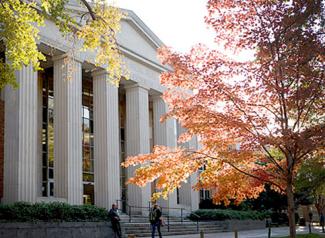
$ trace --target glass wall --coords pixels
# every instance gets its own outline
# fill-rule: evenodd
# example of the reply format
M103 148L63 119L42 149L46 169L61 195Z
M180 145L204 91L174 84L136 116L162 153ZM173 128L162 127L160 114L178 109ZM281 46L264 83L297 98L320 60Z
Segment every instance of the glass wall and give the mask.
M126 110L126 103L125 94L120 91L119 94L119 116L120 136L120 163L124 162L125 160L125 130ZM121 194L121 198L122 202L120 203L122 211L126 212L127 189L126 183L127 179L127 169L126 169L121 166L120 167L120 176Z
M53 68L50 68L39 74L42 82L42 187L41 191L43 197L49 197L54 196L54 103L53 80ZM92 81L89 79L84 79L82 85L82 152L83 154L82 159L83 165L82 169L83 173L83 200L85 204L94 204L94 147L93 124L93 98Z
M93 91L92 87L93 85L91 79L84 78L82 85L82 131L83 137L82 141L83 153L83 198L84 204L94 204L94 146L93 123Z
M41 79L42 83L42 185L41 192L43 197L47 197L54 196L54 103L53 80L53 68L45 70L39 75Z

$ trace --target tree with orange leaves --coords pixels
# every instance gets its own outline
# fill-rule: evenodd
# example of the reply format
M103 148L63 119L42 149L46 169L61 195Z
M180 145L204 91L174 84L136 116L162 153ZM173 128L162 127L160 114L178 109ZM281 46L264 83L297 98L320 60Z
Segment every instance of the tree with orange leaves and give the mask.
M174 71L162 73L161 82L167 89L163 96L170 109L163 119L172 117L178 120L187 132L179 137L179 142L183 142L197 135L202 146L198 151L181 147L175 148L156 146L153 153L128 158L124 166L142 165L128 182L142 186L154 180L159 191L155 196L166 196L173 191L193 173L205 164L206 170L200 174L196 188L215 189L213 200L217 203L222 201L226 203L231 199L238 203L248 198L254 198L262 191L265 183L271 184L272 188L286 194L288 199L288 213L290 229L290 237L295 237L295 230L293 185L297 170L302 162L325 152L325 107L324 46L325 42L324 27L325 4L323 0L304 0L280 1L262 0L255 1L247 0L209 0L206 22L216 30L216 42L236 52L243 50L255 50L255 59L243 62L228 56L217 50L211 50L202 45L195 46L188 54L180 54L168 48L160 49L159 54L164 64L171 65ZM239 149L232 149L232 145L240 145Z

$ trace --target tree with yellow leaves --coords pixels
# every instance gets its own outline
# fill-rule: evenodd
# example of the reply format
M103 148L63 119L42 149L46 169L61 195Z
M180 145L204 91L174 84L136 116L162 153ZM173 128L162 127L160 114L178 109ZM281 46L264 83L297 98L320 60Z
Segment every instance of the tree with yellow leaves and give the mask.
M68 0L42 0L38 1L22 0L0 0L0 45L5 54L6 61L0 60L0 89L9 84L13 86L17 86L14 75L14 70L20 70L23 65L32 64L35 70L40 70L40 61L45 60L45 56L39 51L37 44L39 37L39 27L45 25L45 19L49 19L55 23L59 28L62 34L67 35L71 35L84 41L83 46L83 50L93 50L97 52L96 65L106 65L113 81L118 82L122 74L122 63L116 40L116 34L120 27L119 22L122 17L122 13L119 9L108 4L103 0L97 0L89 2L86 0L79 0L84 7L85 11L77 13L78 16L66 7ZM77 21L77 17L81 19Z

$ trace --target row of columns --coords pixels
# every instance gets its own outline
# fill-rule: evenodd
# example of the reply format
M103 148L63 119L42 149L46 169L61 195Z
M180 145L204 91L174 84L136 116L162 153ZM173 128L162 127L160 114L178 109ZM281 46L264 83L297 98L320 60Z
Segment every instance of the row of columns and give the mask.
M37 74L31 66L27 66L15 74L20 87L16 91L9 87L5 88L5 146L4 181L4 202L26 201L31 202L36 202L39 194L40 179L38 166L40 162L39 151L39 131L38 127L40 123L38 115L38 85ZM55 197L64 198L69 204L82 204L82 102L82 63L75 60L67 62L66 57L57 57L53 59L54 64L54 163ZM95 205L103 207L108 207L120 197L120 169L118 98L118 89L107 82L109 75L104 71L93 72L94 114L94 163ZM126 92L126 156L150 153L149 125L149 89L138 85L133 85L125 88ZM158 144L172 146L176 146L175 123L171 120L164 123L159 122L160 116L167 112L167 108L163 100L159 97L153 97L154 128L154 144ZM137 206L146 206L151 197L151 190L149 185L142 189L131 184L128 188L128 203ZM135 168L129 168L127 176L132 176Z

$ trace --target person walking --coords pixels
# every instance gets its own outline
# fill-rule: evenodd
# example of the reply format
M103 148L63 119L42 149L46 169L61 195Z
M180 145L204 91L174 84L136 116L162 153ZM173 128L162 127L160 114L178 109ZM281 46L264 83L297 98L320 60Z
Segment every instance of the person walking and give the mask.
M320 225L322 228L322 232L325 233L324 224L325 226L324 222L325 224L325 218L323 213L321 213L320 216Z
M109 216L111 220L112 228L114 232L114 237L117 238L122 238L122 236L120 224L120 218L118 214L118 208L116 204L112 204L112 207L109 212Z
M161 219L162 213L158 205L156 203L151 211L150 211L149 215L149 219L151 226L152 238L156 237L155 236L155 233L156 227L159 235L159 238L162 238L161 229L160 231L161 225Z

